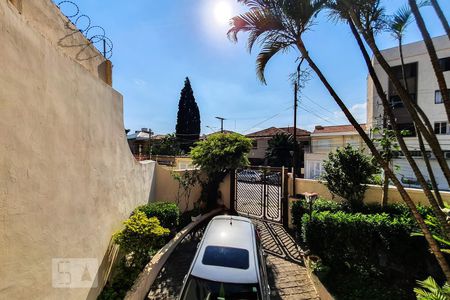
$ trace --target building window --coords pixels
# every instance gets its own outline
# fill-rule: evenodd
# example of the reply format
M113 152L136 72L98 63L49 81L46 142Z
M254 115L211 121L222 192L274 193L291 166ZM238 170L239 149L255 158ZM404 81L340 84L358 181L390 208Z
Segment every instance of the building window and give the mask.
M447 134L447 122L435 122L434 125L434 133L437 134Z
M443 72L450 71L450 57L445 57L447 58L443 58L439 59L439 63L441 68Z
M257 140L252 140L252 147L253 149L257 149L258 148L258 144Z
M322 162L318 161L309 161L308 164L308 173L307 175L309 179L319 179L323 171Z
M435 93L435 104L439 104L443 103L443 100L442 95L440 90L436 90ZM447 93L449 96L450 98L450 88L449 90L448 88Z

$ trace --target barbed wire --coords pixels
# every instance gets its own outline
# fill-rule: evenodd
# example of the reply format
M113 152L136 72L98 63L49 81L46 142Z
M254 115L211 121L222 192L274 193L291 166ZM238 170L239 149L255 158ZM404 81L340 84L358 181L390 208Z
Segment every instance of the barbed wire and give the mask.
M77 4L72 1L66 0L59 2L56 4L61 11L78 30L89 40L106 59L111 59L113 52L113 42L106 36L106 32L104 28L98 25L92 25L91 18L87 15L81 13L79 8ZM86 23L85 26L81 24ZM103 46L103 49L100 48Z

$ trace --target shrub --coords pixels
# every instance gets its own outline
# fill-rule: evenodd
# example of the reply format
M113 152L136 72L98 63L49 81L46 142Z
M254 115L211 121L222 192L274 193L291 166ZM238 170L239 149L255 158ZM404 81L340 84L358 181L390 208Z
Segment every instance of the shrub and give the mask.
M356 269L362 272L378 274L382 272L394 271L404 273L415 273L425 269L426 258L429 254L426 245L422 239L416 239L410 236L415 225L410 216L391 216L385 213L364 215L360 213L353 214L339 211L335 212L326 211L322 212L313 212L311 221L308 213L302 217L302 232L304 240L313 252L322 258L323 262L333 268L340 269Z
M161 202L154 202L138 207L137 210L143 212L148 218L155 217L159 220L161 226L167 228L171 230L175 230L178 226L179 223L180 211L178 207L175 203Z
M120 248L128 254L133 254L133 262L138 264L148 258L151 250L160 247L164 242L164 237L169 234L169 230L161 226L159 220L155 217L148 218L144 212L140 211L135 211L135 213L128 219L124 223L125 227L113 235L113 241L120 246Z
M324 172L321 178L325 181L324 183L331 193L338 195L347 200L352 208L357 208L362 206L362 202L367 186L366 184L370 183L372 177L378 172L378 168L372 163L372 159L368 156L364 154L362 150L354 148L350 145L338 149L334 152L330 153L327 160L323 163Z
M301 228L301 224L303 215L309 212L309 205L304 198L293 203L291 212L292 216L293 224L299 229ZM313 211L331 211L335 212L344 209L342 204L337 202L319 198L313 203Z

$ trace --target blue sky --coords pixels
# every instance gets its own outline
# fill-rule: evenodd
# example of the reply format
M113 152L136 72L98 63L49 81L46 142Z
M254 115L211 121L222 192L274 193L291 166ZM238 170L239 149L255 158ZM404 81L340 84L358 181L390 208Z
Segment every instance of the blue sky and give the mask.
M220 122L213 117L222 116L228 119L225 123L225 129L248 133L272 126L292 126L293 104L293 94L288 75L295 70L295 61L298 54L294 51L276 56L269 64L266 70L267 85L260 84L255 74L255 59L257 52L249 54L245 46L245 36L235 45L225 37L228 26L224 18L229 14L236 14L245 9L234 0L135 0L131 1L107 0L72 0L78 4L81 13L90 16L92 25L100 25L105 28L107 35L114 43L113 60L113 87L124 95L125 127L134 130L147 126L157 134L174 132L179 96L185 77L189 76L201 114L202 132L207 134L220 128ZM311 32L307 34L305 40L312 56L338 92L361 122L365 122L366 82L367 72L355 43L346 25L329 22L325 14L321 14ZM310 130L316 125L334 125L348 123L314 74L301 93L298 126ZM433 37L444 33L431 8L424 8L423 13ZM377 37L380 48L394 47L397 43L388 33ZM412 42L420 39L420 35L414 23L409 27L405 42ZM407 1L385 1L389 12L394 10ZM450 12L450 2L440 0L443 11ZM63 10L71 11L67 5ZM228 5L231 11L227 12Z

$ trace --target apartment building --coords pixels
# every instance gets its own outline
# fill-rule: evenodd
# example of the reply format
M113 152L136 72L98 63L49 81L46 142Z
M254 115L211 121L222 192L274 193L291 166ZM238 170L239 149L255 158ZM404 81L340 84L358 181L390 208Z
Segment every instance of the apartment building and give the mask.
M328 154L333 151L348 144L363 149L365 144L362 139L352 125L325 126L317 125L311 135L311 148L309 153L305 153L305 178L310 179L318 179L323 171L322 164L328 158ZM366 130L366 124L361 124L362 128Z
M450 128L436 78L424 42L420 41L403 46L405 69L408 89L412 97L428 117L447 156L450 160ZM420 151L412 120L410 116L396 92L386 74L374 58L373 65L391 104L398 123L401 129L407 129L410 133L405 139L408 147L414 155L416 162L427 179L428 174ZM368 82L367 123L369 129L375 127L383 127L383 107L374 87L370 76ZM448 86L450 84L450 42L447 36L442 36L432 39ZM396 172L402 183L411 187L420 187L406 159L401 156L393 161L400 168ZM393 68L399 79L402 77L399 47L387 49L382 51L383 56ZM430 154L430 161L440 189L448 191L449 187L434 157ZM430 150L427 145L425 149Z

